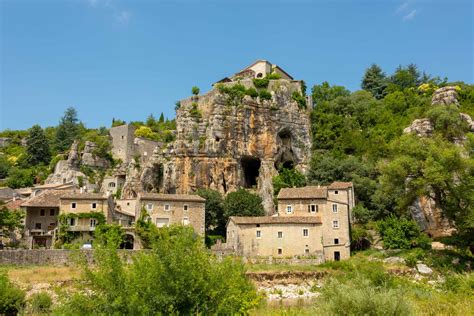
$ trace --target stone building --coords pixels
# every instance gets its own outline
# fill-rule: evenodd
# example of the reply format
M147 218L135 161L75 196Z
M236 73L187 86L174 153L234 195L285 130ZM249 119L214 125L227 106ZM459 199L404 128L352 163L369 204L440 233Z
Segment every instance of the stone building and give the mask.
M237 254L250 257L255 256L294 256L298 255L315 256L323 260L338 260L350 258L350 228L352 212L354 205L354 193L352 183L346 182L335 182L328 186L310 186L299 188L284 188L280 190L278 197L278 212L277 216L251 217L231 217L227 226L227 241L225 247L230 248Z
M130 124L126 124L120 126L112 127L109 131L112 142L112 154L116 159L120 159L124 162L129 162L136 157L139 157L141 162L146 162L150 158L157 147L162 147L162 143L151 140L135 136L136 127Z
M58 224L58 219L60 202L60 198L69 192L66 190L47 190L40 193L21 204L22 209L24 209L26 214L25 219L25 236L26 242L29 248L42 247L51 248Z
M140 209L138 210L140 214L142 209L145 209L153 223L160 227L166 226L174 224L190 225L194 228L195 232L203 236L205 232L205 212L204 208L206 200L197 195L185 194L168 194L144 193L140 195L139 205Z
M224 79L228 79L231 81L235 81L240 80L244 78L263 78L268 75L273 74L278 74L283 79L289 80L293 80L293 77L277 65L272 64L268 61L264 60L257 60L249 66L240 71L230 78L225 78L219 82L229 82Z
M303 94L303 83L286 74L282 79L270 80L265 90L272 95L270 99L246 96L238 100L233 99L217 86L206 94L192 97L180 101L176 119L176 140L163 149L156 150L152 158L137 171L133 170L127 176L123 191L126 198L133 197L140 192L148 192L188 194L199 188L210 188L225 194L243 187L254 191L262 197L265 210L268 216L275 212L272 178L278 174L278 169L282 167L293 167L302 172L306 172L311 154L311 139L309 114L310 108L299 105L293 98L294 93ZM251 72L262 71L262 76L268 72L280 69L264 61L258 61L245 69ZM229 88L239 83L246 88L256 88L251 77L234 81L230 80L220 84Z

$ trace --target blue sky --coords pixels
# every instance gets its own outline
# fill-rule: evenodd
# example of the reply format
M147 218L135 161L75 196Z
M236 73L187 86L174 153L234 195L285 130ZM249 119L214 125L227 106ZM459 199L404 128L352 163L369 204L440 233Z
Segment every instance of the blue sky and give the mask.
M257 59L266 59L279 65L296 78L306 80L308 87L325 80L357 91L365 69L375 61L389 74L400 64L416 63L421 70L453 80L473 81L473 2L468 0L413 1L296 1L240 1L234 0L196 1L56 0L0 0L0 36L1 44L0 93L0 129L23 129L37 123L44 127L56 124L66 108L73 105L78 111L80 119L89 127L109 126L113 117L125 120L144 120L151 113L158 117L162 111L168 117L174 117L174 102L188 96L193 85L199 86L203 92L209 90L212 83L245 67Z

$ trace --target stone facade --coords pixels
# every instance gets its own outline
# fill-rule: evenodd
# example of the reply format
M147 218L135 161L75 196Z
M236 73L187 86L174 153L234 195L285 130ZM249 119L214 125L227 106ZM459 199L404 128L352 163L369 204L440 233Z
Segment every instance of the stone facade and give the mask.
M227 241L225 247L231 249L237 254L248 257L261 256L321 256L326 260L338 260L350 258L350 229L352 208L354 207L354 193L352 183L336 182L327 187L311 186L300 188L283 188L278 195L278 216L264 217L231 217L227 226Z
M203 236L205 232L205 212L204 208L205 204L205 200L197 195L173 194L157 194L150 193L146 194L142 194L140 197L139 207L146 210L152 222L159 227L175 224L190 225L194 228L195 232Z

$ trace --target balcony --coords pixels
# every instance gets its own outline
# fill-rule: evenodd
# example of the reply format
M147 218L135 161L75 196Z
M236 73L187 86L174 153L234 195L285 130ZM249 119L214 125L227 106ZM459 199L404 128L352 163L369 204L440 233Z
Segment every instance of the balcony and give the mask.
M68 227L69 232L70 231L83 231L81 232L88 231L94 231L95 229L95 227L91 227L90 225L75 225Z

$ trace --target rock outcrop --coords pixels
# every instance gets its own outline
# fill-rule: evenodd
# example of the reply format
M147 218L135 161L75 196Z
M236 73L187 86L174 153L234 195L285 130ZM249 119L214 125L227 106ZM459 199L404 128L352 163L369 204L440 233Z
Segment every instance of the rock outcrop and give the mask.
M176 140L162 150L156 150L151 158L142 168L139 181L137 175L128 178L123 191L124 196L140 190L173 193L188 193L200 188L211 188L224 194L236 190L241 187L252 190L260 195L263 199L265 211L270 215L274 212L272 179L277 173L279 166L294 167L302 172L306 172L310 158L311 142L309 110L299 107L292 97L294 92L300 93L302 88L300 81L279 79L270 81L268 90L271 94L270 100L247 96L237 99L216 88L204 95L191 97L182 101L176 117L177 133ZM252 80L244 79L238 82L247 88L254 88ZM231 82L223 84L229 87L237 83Z
M422 196L417 199L409 209L414 220L418 223L419 227L430 235L435 237L451 235L454 230L453 226L447 218L443 217L442 210L437 203L434 196ZM450 105L452 104L459 105L457 89L453 86L448 86L436 90L433 94L432 101L432 106L441 105ZM431 137L434 131L434 124L427 118L415 119L410 126L404 129L403 133L414 133L420 137ZM470 116L460 112L460 118L467 123L470 132L474 132L474 123ZM454 140L454 143L461 145L465 138L462 138L458 140Z
M82 155L81 163L84 165L95 168L107 168L109 167L109 163L106 159L98 157L94 153L97 148L97 146L94 142L88 141L86 141Z

